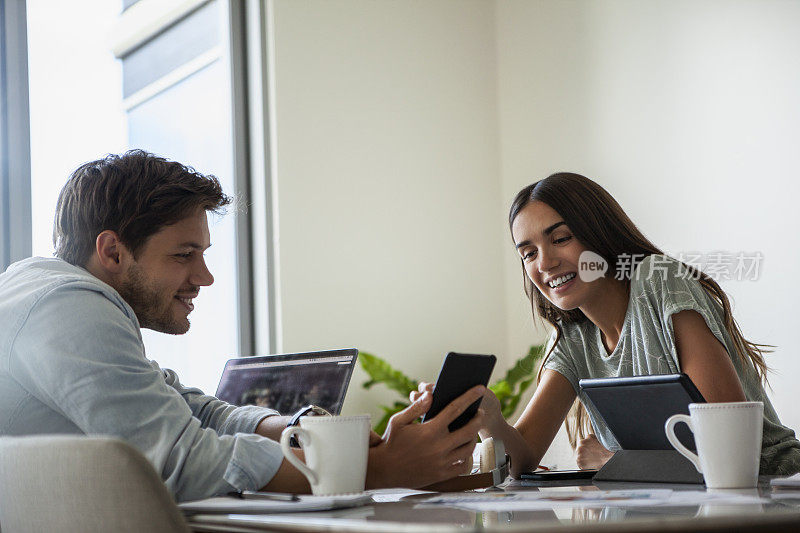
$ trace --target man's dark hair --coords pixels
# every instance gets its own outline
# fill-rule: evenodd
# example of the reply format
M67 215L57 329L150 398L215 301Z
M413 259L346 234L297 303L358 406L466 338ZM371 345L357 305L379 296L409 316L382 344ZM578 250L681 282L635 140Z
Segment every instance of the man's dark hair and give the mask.
M57 204L53 235L56 256L74 265L84 266L94 252L97 235L106 230L114 231L135 258L149 237L164 227L176 223L201 208L220 214L232 199L224 194L218 179L212 175L203 175L192 168L157 156L142 150L131 150L121 155L109 155L102 159L85 163L73 172L60 193Z

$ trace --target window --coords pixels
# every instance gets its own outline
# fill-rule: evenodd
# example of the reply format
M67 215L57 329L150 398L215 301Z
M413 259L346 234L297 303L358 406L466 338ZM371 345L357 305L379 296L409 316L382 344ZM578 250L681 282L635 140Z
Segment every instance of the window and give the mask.
M107 29L111 27L119 14L119 6L106 0L86 0L79 2L52 2L48 0L27 0L31 141L32 238L32 255L53 256L52 232L55 209L58 194L72 171L84 162L100 158L106 154L124 151L127 147L126 118L121 106L121 68L108 47Z
M202 5L153 36L121 54L124 105L128 122L128 143L131 148L141 148L190 165L202 172L217 175L228 195L234 193L230 84L221 39L224 15L222 2L212 1ZM213 285L201 289L195 310L190 316L192 326L187 334L175 337L144 329L143 334L148 355L164 366L175 369L184 381L213 393L225 362L228 358L239 356L238 337L239 309L237 303L237 254L235 217L242 215L231 208L225 217L210 216L212 246L206 253L207 262L216 279Z

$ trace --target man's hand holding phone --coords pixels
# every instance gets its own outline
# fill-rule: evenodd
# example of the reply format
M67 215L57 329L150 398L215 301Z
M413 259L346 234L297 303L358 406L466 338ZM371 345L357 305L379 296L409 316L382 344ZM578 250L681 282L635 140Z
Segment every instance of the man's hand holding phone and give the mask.
M478 430L483 424L483 417L480 413L464 426L452 432L447 427L471 405L482 397L486 390L483 385L473 387L446 406L435 418L420 424L414 423L431 408L432 396L430 392L417 395L410 406L391 417L381 443L370 448L369 466L367 476L367 488L394 487L416 488L443 481L468 472L472 466L472 454L477 440Z
M489 437L496 433L495 428L505 425L506 421L502 414L500 402L494 393L487 387L483 395L481 404L478 412L481 416L483 423L479 431L481 439ZM424 393L433 394L434 383L420 382L417 391L412 391L409 397L410 401L414 402L420 398Z

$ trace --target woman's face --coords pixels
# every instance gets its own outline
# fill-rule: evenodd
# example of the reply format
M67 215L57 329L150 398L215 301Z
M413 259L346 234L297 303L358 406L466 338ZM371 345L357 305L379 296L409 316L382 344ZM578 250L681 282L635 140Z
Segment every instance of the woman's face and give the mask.
M595 296L598 283L582 281L579 275L579 260L581 253L587 250L574 236L562 217L551 207L540 201L534 201L525 206L518 214L512 224L512 236L518 252L523 261L525 272L538 291L554 305L563 310L572 310L582 306Z

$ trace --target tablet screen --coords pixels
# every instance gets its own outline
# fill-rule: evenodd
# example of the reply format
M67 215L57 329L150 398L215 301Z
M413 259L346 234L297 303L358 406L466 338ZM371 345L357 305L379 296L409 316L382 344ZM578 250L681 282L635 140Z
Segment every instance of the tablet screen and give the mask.
M677 413L689 414L688 404L706 402L688 376L684 374L671 374L614 378L588 379L580 380L579 385L596 411L603 419L623 449L638 450L669 450L673 449L666 437L664 426L667 419ZM691 432L685 424L678 424L676 428L676 435L681 442L690 449L695 450L694 441Z

